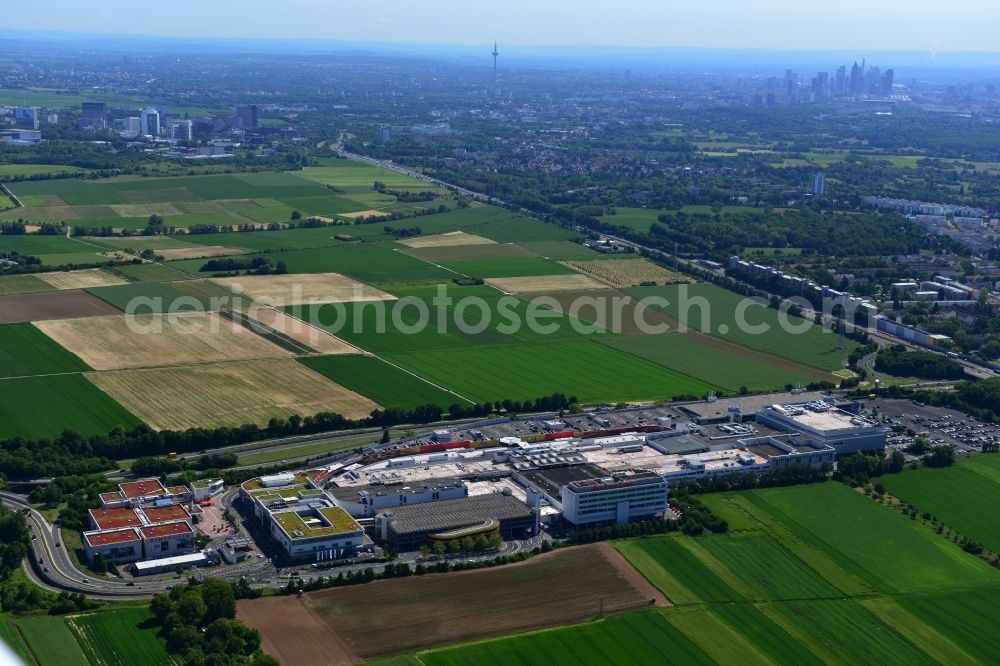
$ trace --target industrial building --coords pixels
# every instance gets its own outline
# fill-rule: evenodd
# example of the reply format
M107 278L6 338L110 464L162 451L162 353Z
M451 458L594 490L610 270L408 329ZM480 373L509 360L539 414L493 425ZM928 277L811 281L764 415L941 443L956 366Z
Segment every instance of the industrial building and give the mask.
M790 396L819 404L826 395L818 392L748 396L726 404L712 400L687 405L539 419L534 422L495 420L472 425L468 431L451 433L450 442L441 443L442 435L426 436L407 446L399 445L350 463L338 463L315 473L314 482L326 488L335 502L359 518L375 514L385 538L390 538L386 521L401 511L406 515L417 501L430 513L449 501L442 491L467 492L469 501L484 495L505 494L536 513L542 523L563 519L577 526L625 522L664 515L667 509L667 485L732 473L762 473L791 463L817 467L833 462L838 449L800 424L782 423L777 428L754 419L756 412ZM404 548L429 537L425 534L402 538L398 532L393 539ZM824 402L824 405L851 420L852 415ZM844 409L857 409L857 403L837 402Z
M294 562L317 562L351 557L370 544L361 526L345 511L336 505L323 489L315 486L308 475L289 473L262 477L245 482L241 487L243 497L253 505L254 516L266 530L288 560Z
M355 518L372 518L381 510L407 505L414 505L429 502L467 497L469 493L467 485L463 481L455 479L421 481L413 484L383 484L342 488L334 487L327 490L335 503Z
M775 404L766 407L757 412L757 422L787 432L800 433L822 444L832 447L838 455L862 451L885 449L886 433L883 427L863 417L843 411L824 401L813 401L785 404Z
M382 542L399 552L417 550L420 546L437 541L444 542L497 532L503 539L528 539L538 534L538 513L511 495L500 493L493 493L414 506L403 506L379 513L375 520L376 532Z

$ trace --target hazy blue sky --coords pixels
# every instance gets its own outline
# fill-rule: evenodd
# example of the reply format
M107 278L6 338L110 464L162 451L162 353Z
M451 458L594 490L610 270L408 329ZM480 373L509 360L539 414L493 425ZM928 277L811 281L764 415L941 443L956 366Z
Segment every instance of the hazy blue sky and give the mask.
M586 44L656 47L698 47L950 51L1000 51L996 32L1000 24L1000 0L515 0L370 0L171 0L165 3L136 0L43 0L12 2L11 11L2 11L1 28L204 37L255 37L477 44L497 40L505 44L559 45Z

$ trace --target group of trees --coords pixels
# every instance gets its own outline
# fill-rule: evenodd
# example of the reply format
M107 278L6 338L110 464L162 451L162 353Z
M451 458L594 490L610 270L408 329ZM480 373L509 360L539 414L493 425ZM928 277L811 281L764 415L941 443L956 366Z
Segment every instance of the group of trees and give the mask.
M429 404L409 409L393 408L375 410L365 419L350 419L336 413L324 412L304 417L272 418L264 428L250 423L235 428L223 427L214 429L194 428L182 431L154 430L143 424L129 430L119 427L104 435L85 436L68 429L56 438L31 439L20 437L0 441L0 472L12 479L29 479L48 476L82 475L113 469L115 460L204 450L278 437L350 429L429 423L443 419L444 411L439 405ZM568 407L577 399L556 393L549 396L524 401L508 400L464 406L456 404L449 407L449 418L458 419L488 415L502 409L514 412L533 411L556 411Z
M288 274L287 264L282 260L273 263L270 257L239 258L232 257L209 259L199 270L203 272L210 272L214 274L227 273L234 273L245 270L248 274L263 275L273 275Z
M751 489L759 487L774 487L798 485L823 481L828 479L833 467L828 462L818 467L794 463L772 468L763 474L758 474L751 472L709 476L677 486L675 493L682 489L687 493L719 492Z
M964 369L962 365L951 359L940 354L927 351L907 351L903 345L893 345L879 352L876 358L875 369L882 372L905 377L916 377L926 379L961 379L964 375Z
M217 664L257 666L277 666L278 661L260 650L261 638L259 631L246 626L236 618L235 592L230 584L219 579L207 578L203 582L189 581L187 585L177 585L167 594L153 598L150 607L156 622L162 629L168 651L181 657L185 664Z

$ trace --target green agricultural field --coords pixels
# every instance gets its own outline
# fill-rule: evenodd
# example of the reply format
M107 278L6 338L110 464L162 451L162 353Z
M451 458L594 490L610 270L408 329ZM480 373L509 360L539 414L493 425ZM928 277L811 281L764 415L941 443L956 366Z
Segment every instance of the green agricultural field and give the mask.
M149 263L141 264L126 264L110 269L110 272L117 274L132 282L167 282L191 280L193 276L161 264Z
M599 666L607 664L711 664L715 663L705 652L667 620L664 614L654 611L613 616L600 621L563 628L536 632L419 653L419 660L427 666L548 666L555 663L568 663Z
M27 293L46 291L50 291L54 288L48 283L34 275L13 275L0 277L0 296Z
M91 383L81 374L10 379L0 379L0 438L23 436L29 438L53 437L58 435L65 429L74 430L84 435L105 434L117 426L132 427L140 424L139 420ZM53 419L52 414L57 414L59 418Z
M577 397L583 403L657 400L679 395L702 395L711 387L707 384L604 346L592 340L583 340L418 352L387 355L389 360L439 385L444 386L475 402L510 398L524 400L558 392Z
M748 494L751 502L776 518L804 540L825 552L843 567L857 574L878 590L889 593L944 590L950 588L994 584L1000 584L1000 572L937 535L929 528L912 521L895 511L874 502L843 484L826 483L792 488L758 490Z
M737 590L720 576L721 571L715 571L686 546L686 538L672 536L649 539L617 541L613 544L649 581L659 589L676 605L741 601L747 598L745 592Z
M851 340L844 340L844 349L837 349L839 337L799 318L782 316L778 311L712 284L700 283L691 285L671 285L659 287L639 287L622 290L634 298L658 297L668 300L667 306L654 305L676 320L687 322L689 327L728 341L825 371L841 370L843 361L857 345ZM788 330L782 326L783 320L794 328ZM800 328L804 329L802 333L792 332Z
M496 292L480 286L472 287L450 287L447 293L456 301L452 307L440 309L444 319L439 327L439 311L432 301L436 287L405 289L390 292L401 297L399 303L385 302L295 307L285 308L288 312L358 347L378 354L518 345L536 342L551 343L555 341L580 337L568 317L556 314L539 320L547 326L554 325L559 329L548 333L533 331L525 324L511 326L511 322L527 321L528 304L518 299L498 296ZM467 297L473 297L489 311L484 311L475 305L460 307ZM421 307L428 316L422 323Z
M157 635L158 627L152 623L153 615L147 607L131 607L75 616L66 620L88 657L91 666L131 666L135 664L146 666L168 666L176 662L167 652L165 644Z
M29 255L38 257L44 265L51 267L78 264L110 263L114 260L98 255L102 250L87 243L60 235L43 235L32 234L28 235L0 235L0 251L10 252L15 251L23 255Z
M90 369L83 361L53 341L32 324L27 323L0 324L0 377L13 377L62 373L82 372Z
M40 666L61 666L71 664L85 664L89 663L85 652L77 641L70 629L65 618L60 616L37 615L22 617L10 620L20 635L33 661Z
M79 239L89 244L112 250L122 250L141 251L146 249L157 250L195 248L200 244L186 239L199 239L201 235L183 236L185 237L161 235L163 236L96 237L84 237ZM222 245L222 243L204 243L204 245Z
M522 258L498 259L487 259L471 261L448 261L440 264L451 270L463 275L482 278L496 278L571 274L575 271L556 262L538 257L526 257Z
M704 343L692 335L675 333L666 334L617 336L601 338L601 342L617 349L697 378L733 393L744 387L753 392L781 389L787 384L807 383L825 379L829 381L833 379L829 374L802 366L797 366L782 359L744 350L738 346L728 349Z
M602 223L626 227L640 233L649 233L651 225L657 222L659 216L669 212L664 210L641 208L616 208L616 215L606 215L599 217Z
M15 627L12 619L9 619L0 611L0 642L4 643L18 657L25 663L30 663L31 658L30 654L21 639Z
M578 235L562 228L500 209L491 208L488 210L497 211L505 215L494 214L499 218L467 229L467 232L482 236L498 242L544 241L567 240Z
M80 167L64 165L34 164L2 164L0 167L0 180L16 176L28 177L39 175L72 174L78 174L87 173L88 170Z
M427 404L435 404L446 408L452 404L465 402L460 398L375 357L360 355L334 355L328 356L298 358L300 362L338 384L367 397L382 406L410 409Z
M1000 456L976 456L959 460L955 466L943 469L921 468L917 470L907 470L899 474L887 475L879 480L891 494L931 513L948 527L996 552L1000 552L1000 521L996 520L993 510L993 504L1000 495Z
M994 663L1000 651L1000 635L995 631L996 619L1000 614L1000 590L991 588L982 590L933 595L902 597L898 599L899 605L928 626L933 627L961 650L982 663Z
M124 285L91 288L86 291L123 311L138 314L195 311L216 311L232 306L233 293L218 284L205 280L186 280L172 283L155 283L141 282Z
M284 229L269 231L237 232L206 234L192 234L184 237L186 243L194 245L222 246L244 248L255 251L276 250L297 250L342 245L346 244L334 238L336 234L352 232L350 228L340 226L332 227Z
M586 260L599 259L604 256L600 253L585 246L581 243L558 240L554 241L521 241L518 245L549 259L557 261L574 260Z
M305 167L300 173L303 178L325 185L331 185L347 191L371 190L376 181L384 183L387 188L412 188L433 189L432 185L406 175L350 160L331 158L320 159L320 167Z

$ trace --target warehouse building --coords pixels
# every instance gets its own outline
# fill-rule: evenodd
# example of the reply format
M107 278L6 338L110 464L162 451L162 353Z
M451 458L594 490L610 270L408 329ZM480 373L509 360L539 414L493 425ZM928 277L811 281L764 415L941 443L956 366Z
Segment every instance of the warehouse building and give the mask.
M861 416L845 412L824 401L811 402L769 405L757 412L757 419L760 423L785 432L801 434L819 443L832 447L838 455L847 454L860 451L884 450L886 438L885 428Z
M495 493L411 506L404 506L380 512L375 519L376 534L385 545L400 552L417 550L420 546L438 541L445 542L483 534L498 534L504 539L517 540L530 538L538 534L538 512L509 494Z

